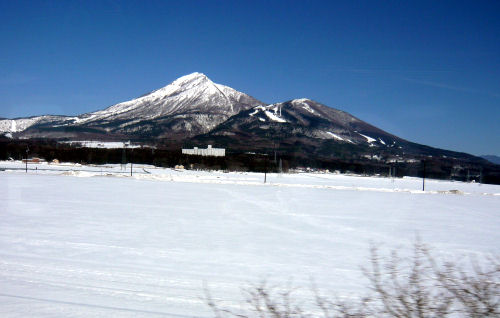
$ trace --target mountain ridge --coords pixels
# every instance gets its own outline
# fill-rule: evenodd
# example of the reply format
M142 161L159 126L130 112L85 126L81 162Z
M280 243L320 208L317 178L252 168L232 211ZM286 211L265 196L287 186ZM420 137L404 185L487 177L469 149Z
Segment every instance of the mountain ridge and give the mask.
M29 118L8 119L0 120L0 132L18 133L25 131L24 137L43 137L51 128L66 127L67 137L74 137L72 131L86 129L96 131L102 130L103 135L115 134L118 138L125 135L140 135L144 132L152 131L156 125L163 127L165 131L159 137L178 134L191 136L200 133L206 132L229 117L244 109L263 103L250 96L223 85L214 83L204 74L196 72L181 77L167 85L131 100L112 105L104 109L75 116L51 116L54 122L44 119L48 116L37 116ZM60 138L65 137L64 131L59 133ZM21 131L17 129L18 125L22 127ZM144 121L144 125L139 124Z
M101 110L74 116L45 115L14 119L0 119L0 133L9 134L9 138L24 138L83 139L104 140L111 139L146 140L166 142L205 143L222 144L230 148L268 147L277 140L291 149L299 149L315 155L322 154L333 155L350 151L355 154L416 155L474 157L471 155L435 148L410 142L372 125L344 111L330 107L307 98L301 98L267 105L251 96L224 85L214 83L203 73L194 72L179 78L167 85L133 99L112 105Z
M480 157L490 162L495 164L500 165L500 156L492 155L481 155Z

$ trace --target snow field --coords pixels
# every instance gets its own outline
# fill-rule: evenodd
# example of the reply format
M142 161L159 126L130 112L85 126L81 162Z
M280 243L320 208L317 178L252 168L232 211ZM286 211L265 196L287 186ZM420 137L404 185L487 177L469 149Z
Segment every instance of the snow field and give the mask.
M121 149L125 148L132 149L139 148L142 146L132 144L129 142L116 142L94 141L69 141L67 142L62 142L70 145L79 144L83 147L86 148L91 148L112 149Z
M285 285L292 278L294 286L305 287L297 292L298 297L308 297L312 277L320 289L348 297L362 293L366 282L359 269L368 262L370 242L384 249L400 248L403 254L408 252L417 234L441 256L460 259L472 255L480 256L499 252L500 186L428 180L425 194L421 190L421 180L414 178L395 179L324 174L268 174L268 184L263 185L263 174L184 171L134 165L134 177L125 177L129 171L119 165L94 166L56 165L41 164L36 171L8 170L25 167L20 162L0 162L0 195L0 317L211 317L210 312L203 299L203 283L208 284L214 298L224 300L228 306L238 306L241 301L240 287L266 279L273 283ZM457 195L448 190L460 190Z

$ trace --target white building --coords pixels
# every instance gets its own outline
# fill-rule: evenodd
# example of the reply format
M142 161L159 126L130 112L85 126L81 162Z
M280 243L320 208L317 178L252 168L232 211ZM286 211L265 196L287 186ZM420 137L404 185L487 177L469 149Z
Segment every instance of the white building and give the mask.
M194 149L182 149L182 154L192 155L209 156L225 156L225 149L223 148L212 148L212 145L207 145L209 146L205 149L200 149L197 147L192 148Z

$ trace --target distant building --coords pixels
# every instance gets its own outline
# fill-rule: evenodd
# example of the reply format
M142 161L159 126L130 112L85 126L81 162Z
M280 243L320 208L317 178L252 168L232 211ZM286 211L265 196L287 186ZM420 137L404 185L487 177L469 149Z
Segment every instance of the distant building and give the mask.
M223 148L212 148L212 145L207 145L209 146L205 149L200 149L197 147L192 148L194 149L182 149L182 154L192 155L209 156L225 156L225 149Z
M22 163L40 163L45 162L45 160L35 157L27 159L22 159Z

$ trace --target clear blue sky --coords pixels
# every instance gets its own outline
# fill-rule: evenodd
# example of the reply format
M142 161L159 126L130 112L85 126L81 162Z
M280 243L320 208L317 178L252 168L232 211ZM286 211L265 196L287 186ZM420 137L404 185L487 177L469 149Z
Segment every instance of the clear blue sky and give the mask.
M269 103L304 97L341 109L402 138L437 147L477 154L500 154L500 1L214 1L22 1L0 0L0 116L9 118L45 114L74 115L97 110L138 96L166 85L178 77L196 71L203 72L215 82L227 85Z

